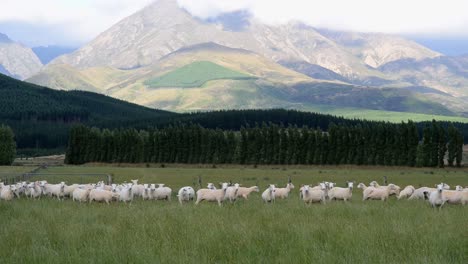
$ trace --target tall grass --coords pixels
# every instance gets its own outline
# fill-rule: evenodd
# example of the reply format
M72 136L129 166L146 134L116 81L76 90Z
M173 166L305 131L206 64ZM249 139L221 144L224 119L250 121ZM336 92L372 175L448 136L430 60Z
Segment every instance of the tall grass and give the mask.
M100 204L79 204L68 200L61 202L50 199L35 201L24 199L0 203L0 263L230 263L465 263L468 259L468 207L448 206L439 211L432 209L423 201L397 201L393 198L387 202L373 201L361 201L361 190L355 189L352 202L330 202L324 205L305 206L299 199L297 189L301 183L311 183L323 179L332 179L340 183L346 179L366 182L387 175L390 181L402 186L427 181L427 185L444 180L451 185L468 184L468 174L464 171L395 170L375 169L348 170L330 169L246 169L238 168L212 169L168 168L162 169L91 167L65 167L48 169L53 172L102 171L114 173L117 182L138 178L145 182L164 182L175 190L182 185L191 185L194 178L201 174L204 183L231 180L248 185L258 183L262 190L267 182L284 184L290 174L296 187L289 199L270 204L263 204L258 193L254 193L248 201L239 201L234 204L226 204L221 208L214 204L205 203L195 206L191 203L181 206L176 202L135 201L131 204L115 203L110 205Z

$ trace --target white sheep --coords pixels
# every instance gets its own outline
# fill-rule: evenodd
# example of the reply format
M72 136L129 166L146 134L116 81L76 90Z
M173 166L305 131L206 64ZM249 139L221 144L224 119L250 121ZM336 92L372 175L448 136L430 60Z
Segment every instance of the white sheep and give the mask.
M398 196L400 192L401 189L400 186L394 184L394 188L390 191L390 196L394 195ZM372 181L369 185L371 187L378 188L382 187L386 187L387 186L382 186L377 183L376 181Z
M138 184L138 180L131 180L133 184L132 188L132 192L135 198L136 197L143 197L145 189L144 185Z
M414 192L415 190L414 186L410 185L407 186L401 191L397 197L398 201L399 200L403 198L407 198L411 196Z
M187 187L182 187L178 192L178 199L180 204L183 204L183 202L186 202L194 200L195 196L195 192L193 188L189 186L185 186Z
M268 188L263 192L261 196L262 196L263 201L267 203L272 202L274 202L276 197L276 186L272 184L270 184Z
M238 197L242 197L243 198L246 200L248 200L248 196L253 192L258 192L260 191L258 186L254 186L250 187L239 187L239 188L237 193Z
M231 203L237 200L238 195L238 191L240 184L237 183L232 186L228 186L226 189L225 200L229 200Z
M0 200L10 201L14 199L14 192L16 189L17 188L13 185L9 186L7 185L3 185L2 183L2 187L0 191Z
M275 191L275 199L278 198L282 199L286 199L288 197L291 190L294 189L294 185L292 183L288 183L285 188L276 188Z
M357 187L358 188L363 190L363 201L368 199L368 196L370 192L374 189L375 189L375 187L367 186L363 183L359 183Z
M424 192L425 194L425 192L429 193L437 190L436 188L426 187L423 187L416 189L413 193L409 198L409 200L418 199L426 199ZM450 186L444 183L443 189L448 190L450 189ZM437 185L438 184L434 185L437 186Z
M301 197L303 201L307 204L313 203L316 202L320 202L325 203L326 199L325 193L326 187L325 183L320 186L320 189L316 188L311 188L310 185L305 185L300 188L301 192Z
M332 199L338 200L342 200L346 201L351 199L352 197L353 185L355 184L352 182L347 182L347 188L335 187L329 190L328 192L328 196L330 200L334 200Z
M369 187L371 188L365 200L369 199L376 200L380 200L385 201L387 200L389 196L391 191L395 189L395 185L394 184L390 184L387 186L382 186L377 188L373 187Z
M171 188L167 187L163 184L159 184L158 187L159 188L156 188L152 195L153 195L153 199L158 200L165 200L169 201L171 200L172 190Z
M66 183L62 182L59 184L45 184L44 187L45 194L46 194L53 197L55 196L58 200L61 200L61 197L63 197L65 184Z
M80 203L85 202L88 200L89 195L91 191L91 189L85 189L77 188L73 190L72 197L73 201L79 201Z
M432 192L425 191L424 194L428 199L432 207L439 207L439 209L441 209L447 200L445 197L444 192L444 184L442 183L437 185L436 191L430 191Z
M92 201L102 202L106 202L108 205L114 199L118 199L120 194L114 193L111 191L102 190L92 189L89 194L89 203L94 202Z
M41 196L43 192L42 193L42 189L40 185L40 182L33 182L35 183L31 183L28 185L29 193L29 197L34 199L39 198L39 200Z
M130 185L125 186L119 193L118 191L118 197L119 201L126 202L132 202L134 197L133 192L133 188L134 186L130 184Z
M208 183L207 185L207 189L216 190L217 189L214 183Z
M218 205L221 206L225 198L226 191L227 187L223 186L223 187L224 188L215 190L209 189L201 189L197 191L197 199L195 204L197 205L202 201L214 202L218 202Z
M80 186L77 184L74 184L70 185L66 185L64 186L63 195L65 197L72 197L74 190L78 188Z

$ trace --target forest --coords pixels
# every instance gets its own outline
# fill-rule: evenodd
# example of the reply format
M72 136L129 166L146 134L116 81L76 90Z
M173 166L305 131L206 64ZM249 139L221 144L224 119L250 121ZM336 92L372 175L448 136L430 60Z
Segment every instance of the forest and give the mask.
M66 157L67 164L82 164L90 162L121 163L181 163L214 164L250 164L254 165L271 164L292 164L338 165L342 164L428 167L461 166L463 139L462 133L451 124L446 130L436 120L424 128L421 142L417 126L411 122L398 124L384 123L373 123L350 125L337 125L332 123L327 130L295 126L285 126L272 123L242 127L239 131L205 128L197 124L180 124L146 130L126 129L106 129L92 128L80 125L71 129Z

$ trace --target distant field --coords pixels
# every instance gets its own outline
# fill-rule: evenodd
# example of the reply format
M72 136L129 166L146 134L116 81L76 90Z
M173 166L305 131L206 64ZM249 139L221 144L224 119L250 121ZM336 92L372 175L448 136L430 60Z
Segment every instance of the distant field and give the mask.
M434 119L440 121L450 121L455 122L468 123L468 118L455 116L448 116L434 115L414 113L402 112L397 112L377 110L362 109L356 108L339 108L323 105L314 105L312 106L305 106L302 110L317 112L339 116L347 118L356 118L369 120L394 122L398 123L399 122L411 120L415 122L430 121Z
M371 201L361 202L361 190L355 188L352 202L330 202L324 205L305 206L299 199L297 190L302 183L315 183L323 180L334 181L342 187L347 179L367 183L372 180L382 181L383 176L387 176L390 182L400 185L431 185L443 181L453 186L459 184L468 185L468 170L457 170L360 167L277 167L245 168L241 167L215 168L172 167L166 168L131 168L96 166L56 167L40 171L44 173L113 173L115 181L120 182L138 179L144 183L164 183L176 190L183 185L196 185L199 175L204 183L226 181L240 182L246 186L258 184L263 191L268 183L285 185L289 175L296 186L289 199L266 205L260 200L260 194L254 193L248 201L239 201L235 204L226 204L221 208L214 204L203 203L197 207L192 204L181 206L176 202L135 201L131 204L115 203L109 206L102 204L78 204L68 200L63 202L49 199L34 201L23 199L7 203L0 200L0 263L181 263L411 263L465 263L468 258L468 207L448 206L440 211L431 209L427 203L422 201L396 201L393 197L389 202ZM55 177L52 181L67 180L67 177Z
M231 79L235 80L250 79L254 79L255 77L229 69L208 61L197 61L156 78L146 81L145 84L152 88L169 87L178 87L183 88L200 87L207 82L212 80Z

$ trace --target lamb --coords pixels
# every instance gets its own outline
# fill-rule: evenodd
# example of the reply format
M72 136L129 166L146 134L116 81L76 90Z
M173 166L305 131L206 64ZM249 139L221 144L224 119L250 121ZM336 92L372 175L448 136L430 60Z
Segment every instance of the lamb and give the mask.
M197 200L195 204L197 205L202 201L214 202L218 202L218 205L221 206L225 198L227 186L223 186L222 189L217 190L205 189L201 189L197 191Z
M116 198L118 199L119 198L119 194L111 192L111 191L102 190L92 189L89 194L89 203L93 202L94 201L101 202L105 202L109 205L111 201Z
M401 191L397 197L398 201L399 200L403 198L407 198L411 196L414 192L415 190L414 186L410 185L407 186Z
M270 184L268 188L261 194L262 198L265 203L274 202L276 197L276 186L272 184Z
M439 209L441 209L447 200L445 197L444 192L444 183L442 183L437 185L436 191L429 192L427 191L424 192L424 195L429 198L429 202L433 208L437 207L438 205Z
M0 200L10 201L14 199L14 192L16 189L17 188L13 185L9 186L7 185L3 185L3 182L2 184L0 194Z
M165 200L169 201L171 200L172 190L171 188L164 186L164 184L159 184L158 186L153 193L153 199L158 200Z
M304 202L304 203L309 204L316 202L318 202L325 203L326 199L325 194L326 186L327 185L323 184L320 189L315 188L311 188L309 185L305 185L301 187L301 197Z
M395 189L395 185L393 184L389 184L388 186L376 188L372 187L369 188L371 188L365 200L369 199L386 201L387 200L389 196L391 191Z
M91 191L90 189L85 189L77 188L73 190L72 197L73 201L79 201L80 203L85 202L88 200L89 195Z
M275 194L275 198L286 199L288 197L291 190L294 189L294 185L292 183L288 183L285 188L276 188Z
M192 201L195 197L195 192L193 188L189 186L185 186L187 187L182 187L179 191L177 196L180 204L184 204L182 203L185 202Z
M240 196L246 200L248 200L248 196L253 192L259 192L259 190L258 186L254 186L250 187L239 187L237 194L239 198Z
M336 200L342 200L346 201L351 199L352 195L353 187L354 182L347 182L347 188L343 188L337 187L332 188L328 193L329 199L331 200L335 199Z
M413 193L409 198L409 200L418 199L426 199L426 197L424 194L425 192L429 192L428 193L438 190L435 188L426 187L422 187L417 189L413 192ZM444 183L443 189L448 190L450 189L450 186Z
M237 183L232 186L230 186L226 188L226 192L225 199L230 201L231 203L236 201L238 196L238 191L240 184Z

